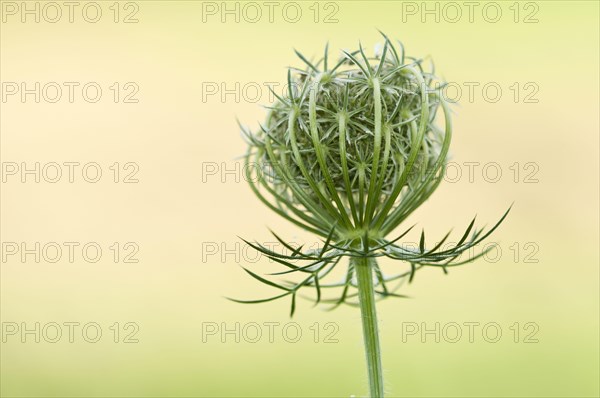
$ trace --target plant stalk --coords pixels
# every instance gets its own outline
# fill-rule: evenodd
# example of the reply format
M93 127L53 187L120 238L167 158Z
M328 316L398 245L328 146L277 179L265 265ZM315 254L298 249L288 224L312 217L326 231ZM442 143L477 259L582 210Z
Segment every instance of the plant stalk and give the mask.
M353 263L357 278L359 299L361 314L367 363L370 393L370 397L375 398L384 398L384 393L382 366L378 330L374 290L373 279L373 266L376 260L373 258L366 258L354 257Z

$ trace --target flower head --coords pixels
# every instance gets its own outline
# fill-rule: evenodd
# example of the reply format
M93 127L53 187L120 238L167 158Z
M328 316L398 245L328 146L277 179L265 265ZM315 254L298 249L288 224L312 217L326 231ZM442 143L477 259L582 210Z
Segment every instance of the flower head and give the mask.
M289 68L288 73L288 93L285 97L278 96L261 131L250 136L250 151L248 160L262 169L261 184L270 191L277 206L289 212L299 210L306 214L303 221L322 234L328 234L332 224L337 224L336 235L350 236L357 231L368 231L373 236L384 236L396 227L436 189L445 166L451 135L449 113L434 75L423 70L422 61L406 56L402 47L399 52L387 38L379 57L367 57L362 48L351 53L345 51L341 60L334 64L330 63L327 48L323 57L314 64L298 53L304 63L303 68ZM434 121L440 107L446 119L441 129Z
M248 271L252 276L269 285L279 287L287 292L277 297L292 295L294 304L296 292L301 286L315 286L320 301L319 279L327 275L343 256L369 258L384 256L409 263L410 270L390 278L383 276L376 263L378 293L384 296L392 295L386 286L386 281L408 277L411 281L415 271L424 266L441 266L445 272L447 267L468 262L458 259L461 253L485 239L500 223L506 215L487 233L473 229L473 221L457 244L449 248L442 247L447 235L432 249L425 249L425 233L421 233L418 249L413 249L396 243L408 230L397 239L387 240L386 236L398 226L433 193L440 183L445 170L452 131L449 110L440 92L442 87L432 71L424 71L423 60L406 56L402 45L396 46L384 35L385 42L379 55L368 57L361 46L354 52L343 51L341 59L331 63L327 46L320 60L313 63L297 51L303 66L288 69L287 94L281 96L274 92L277 100L271 107L266 121L258 132L252 133L244 129L249 145L246 161L248 165L258 169L257 178L248 178L252 189L267 206L291 222L324 238L322 249L305 252L291 246L275 235L293 253L289 256L283 256L257 244L247 243L290 269L283 273L309 273L308 277L298 284L287 287L276 284ZM340 303L344 301L354 273L350 265L347 279L336 286L345 287ZM309 263L303 268L287 260L303 260Z

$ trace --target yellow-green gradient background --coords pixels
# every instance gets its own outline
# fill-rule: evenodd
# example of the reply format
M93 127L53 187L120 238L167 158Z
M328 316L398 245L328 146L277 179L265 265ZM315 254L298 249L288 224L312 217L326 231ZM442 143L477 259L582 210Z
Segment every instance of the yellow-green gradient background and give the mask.
M245 182L230 175L221 183L220 174L202 179L202 162L224 163L230 169L245 149L235 118L253 126L264 116L268 91L258 103L214 96L202 101L202 83L285 82L285 66L299 65L293 47L312 57L320 54L327 39L333 51L354 48L360 39L369 52L380 39L377 29L403 41L410 56L433 55L439 75L453 82L499 82L504 96L496 103L484 102L479 89L472 104L464 98L455 110L452 152L454 162L498 162L504 174L498 183L485 182L478 167L472 184L465 176L457 183L445 183L408 221L426 229L433 242L453 226L457 235L477 213L480 225L493 223L514 200L514 210L492 239L501 243L502 257L497 263L482 261L443 274L438 269L424 270L402 291L413 299L389 299L379 304L386 386L390 396L599 396L598 197L598 2L541 1L535 24L514 23L511 2L499 2L504 14L498 23L486 23L477 7L473 24L464 15L459 23L421 21L417 15L402 22L402 2L338 1L337 23L325 24L323 3L319 23L313 22L312 2L300 2L304 17L296 24L286 22L277 7L274 22L220 22L218 15L202 22L202 3L191 1L139 1L138 24L112 23L111 2L100 2L104 15L98 24L86 23L77 12L74 23L20 22L18 15L1 24L1 81L6 82L99 82L105 91L97 104L62 100L56 104L11 98L1 105L1 162L96 162L102 165L103 179L97 184L85 183L78 174L74 183L20 183L17 175L1 185L1 241L6 242L98 242L105 251L98 264L62 259L56 264L11 258L1 264L1 319L3 323L98 322L105 333L100 342L91 345L76 334L75 342L20 342L19 336L8 336L1 348L1 396L364 396L367 392L359 312L348 306L329 313L300 300L295 319L304 335L298 343L287 343L278 332L272 344L265 336L256 344L213 336L202 342L202 323L289 322L287 301L244 307L223 297L262 298L275 292L246 276L237 263L265 272L270 266L216 255L203 262L203 242L216 242L234 249L239 236L271 243L268 226L292 241L314 243L316 239L281 220L255 198ZM402 343L402 322L425 322L430 329L436 323L497 322L504 333L499 343L487 343L478 332L474 342L421 341L417 335ZM138 104L112 103L108 87L114 82L139 84ZM140 167L137 184L111 183L110 164L136 162ZM136 321L138 344L113 343L109 325ZM538 344L515 343L510 328L515 322L539 324ZM137 264L111 262L110 244L138 243ZM310 326L334 321L339 327L335 344L314 343ZM538 103L513 102L512 83L536 82ZM523 183L526 162L536 162L538 183ZM526 242L538 244L537 263L524 263ZM516 184L510 166L518 161L522 168ZM516 241L522 250L516 263L510 248ZM521 21L529 11L520 3ZM387 270L399 266L388 261Z

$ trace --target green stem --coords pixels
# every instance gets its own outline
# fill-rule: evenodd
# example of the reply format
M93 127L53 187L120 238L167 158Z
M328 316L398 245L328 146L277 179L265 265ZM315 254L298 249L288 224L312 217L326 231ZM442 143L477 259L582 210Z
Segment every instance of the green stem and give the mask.
M373 258L363 258L355 257L353 262L357 277L359 298L361 313L364 339L367 362L370 391L371 398L381 398L384 396L383 387L383 379L381 359L381 354L379 341L374 290L373 281L373 268L376 260Z

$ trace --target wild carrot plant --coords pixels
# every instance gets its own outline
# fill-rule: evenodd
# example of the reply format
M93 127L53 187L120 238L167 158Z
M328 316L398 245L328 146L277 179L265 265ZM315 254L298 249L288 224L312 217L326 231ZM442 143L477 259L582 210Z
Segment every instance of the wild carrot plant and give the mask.
M249 145L246 158L249 186L264 204L285 219L323 239L322 248L310 250L289 243L273 232L274 236L290 253L278 253L258 243L245 242L270 259L284 266L284 270L271 275L295 274L302 277L296 282L275 281L244 268L251 277L281 292L272 297L255 300L233 300L242 303L262 303L287 297L291 300L291 315L295 310L299 290L308 288L314 289L314 301L336 307L343 304L360 306L371 397L384 397L384 388L375 299L404 296L396 292L398 282L412 282L417 271L425 267L437 267L447 274L448 268L468 263L492 250L493 246L466 259L461 256L490 235L507 216L509 209L492 228L486 231L475 228L473 219L457 242L445 246L449 233L431 247L426 246L425 231L421 232L418 246L399 243L413 227L408 228L394 238L387 237L436 190L444 176L452 132L450 109L442 94L443 86L432 70L425 71L422 60L406 56L402 44L396 46L383 34L385 44L378 54L368 57L362 47L352 52L343 52L341 59L331 62L327 46L322 57L314 63L298 52L302 67L287 69L287 92L284 96L272 91L276 98L265 122L256 133L241 127ZM405 271L385 276L378 262L381 257L406 263ZM343 258L349 258L342 281L328 281ZM338 294L332 297L322 294L337 288Z

